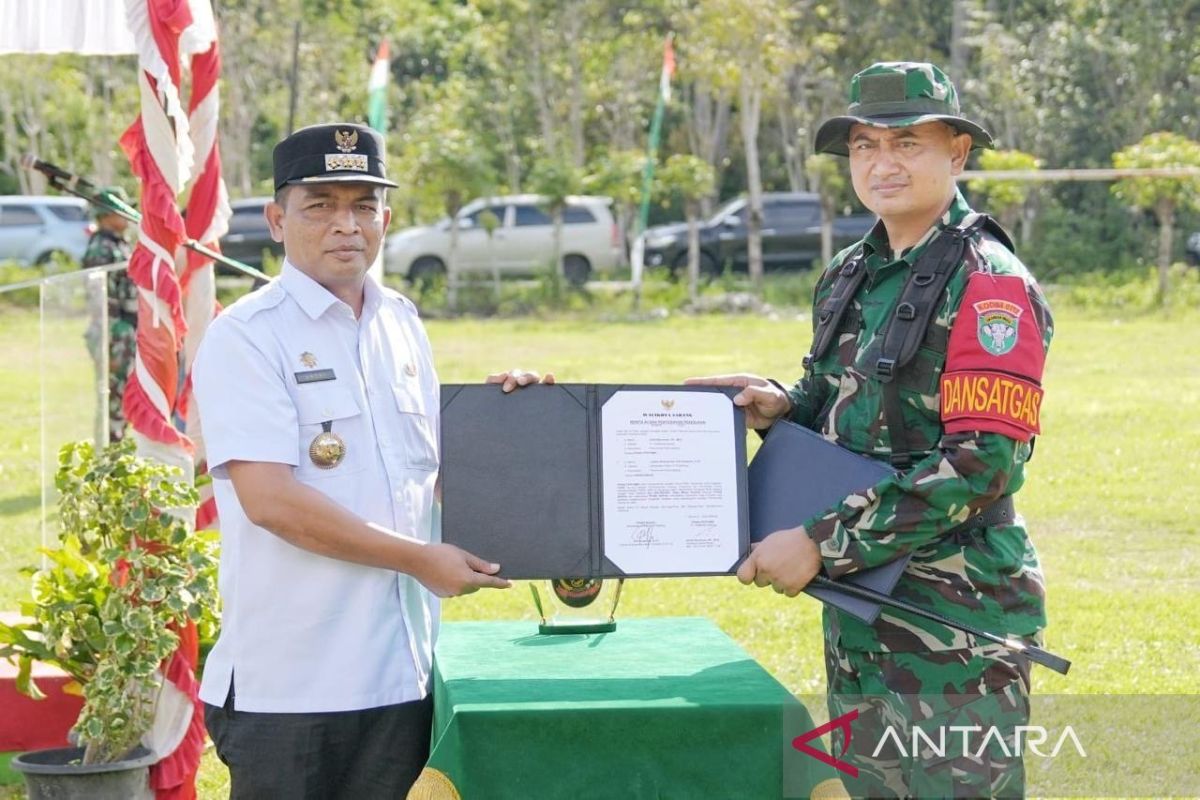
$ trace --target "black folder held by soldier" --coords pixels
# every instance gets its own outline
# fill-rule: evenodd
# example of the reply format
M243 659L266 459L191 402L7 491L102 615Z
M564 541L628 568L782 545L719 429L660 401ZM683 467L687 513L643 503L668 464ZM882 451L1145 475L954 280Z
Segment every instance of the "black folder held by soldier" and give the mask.
M867 489L894 472L888 465L839 447L807 429L783 420L775 422L748 469L749 521L751 541L756 543L777 530L795 527L840 503L847 495ZM803 591L872 625L885 604L1022 652L1030 660L1066 675L1071 662L1039 647L955 621L930 610L890 597L911 556L905 557L833 580L818 575Z
M888 465L838 446L807 429L781 419L773 425L748 469L750 540L756 543L775 531L795 527L835 506L850 494L869 488L895 472ZM854 616L869 624L873 623L880 613L880 604L812 583L803 591ZM888 595L893 590L910 557L906 556L875 568L854 573L835 582L852 584Z

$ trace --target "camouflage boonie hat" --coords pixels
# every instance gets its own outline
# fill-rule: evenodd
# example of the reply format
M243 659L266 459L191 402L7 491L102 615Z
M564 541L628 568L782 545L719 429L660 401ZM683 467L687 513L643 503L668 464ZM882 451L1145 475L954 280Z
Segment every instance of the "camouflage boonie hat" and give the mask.
M992 148L992 136L981 127L961 115L957 93L953 84L943 71L933 64L921 62L879 62L853 76L850 86L850 103L846 115L825 120L816 133L815 148L817 152L848 156L848 137L851 126L856 123L882 128L908 127L932 121L942 121L971 136L973 141L972 148Z
M108 186L99 190L98 194L107 198L112 198L120 204L132 207L134 204L124 189L120 186ZM93 202L89 207L89 211L93 219L97 220L109 214L118 213L113 208Z

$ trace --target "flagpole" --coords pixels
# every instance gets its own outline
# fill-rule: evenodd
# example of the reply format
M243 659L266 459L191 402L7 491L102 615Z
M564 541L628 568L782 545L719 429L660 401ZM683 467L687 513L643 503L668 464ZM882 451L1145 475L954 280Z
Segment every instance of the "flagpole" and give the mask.
M665 111L665 100L660 92L652 120L649 136L648 156L643 171L643 179L642 194L639 211L637 233L641 234L647 228L653 178L656 164L658 146L660 142L662 122Z
M386 138L387 132L387 95L390 59L388 39L384 38L380 43L371 70L368 81L368 125ZM383 260L386 238L381 245L374 261L367 272L382 285L384 275Z
M291 67L289 77L289 109L287 125L287 135L290 136L295 130L295 122L297 106L299 83L298 61L301 32L301 20L298 16L294 24L293 35Z
M673 45L674 32L668 34L664 43L663 61L658 98L650 127L647 157L643 171L642 192L631 255L631 279L633 286L634 308L640 307L643 274L644 270L644 233L648 226L648 221L652 187L664 114L670 91L670 80L675 68Z

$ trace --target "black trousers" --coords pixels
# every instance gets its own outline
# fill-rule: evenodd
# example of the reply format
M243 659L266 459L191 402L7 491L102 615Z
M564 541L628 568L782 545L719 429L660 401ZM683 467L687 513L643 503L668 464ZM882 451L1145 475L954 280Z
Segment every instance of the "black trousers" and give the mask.
M205 723L219 758L229 768L231 779L230 800L403 800L427 761L431 736L432 696L413 702L356 711L317 713L259 713L234 710L233 689L223 708L205 704Z

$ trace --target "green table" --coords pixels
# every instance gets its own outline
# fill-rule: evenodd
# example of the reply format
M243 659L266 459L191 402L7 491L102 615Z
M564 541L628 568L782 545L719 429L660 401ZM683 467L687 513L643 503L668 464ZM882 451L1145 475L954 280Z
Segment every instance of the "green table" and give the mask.
M790 739L814 727L806 710L788 691L709 620L701 618L621 619L615 632L606 634L541 636L534 622L463 622L444 625L436 651L433 689L435 705L432 752L427 768L409 796L410 800L438 798L547 800L709 798L845 797L833 769L790 747Z

